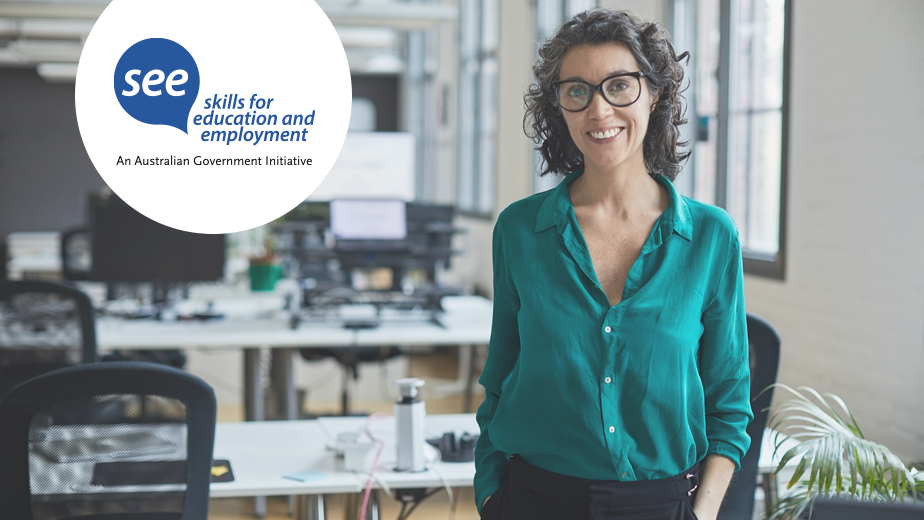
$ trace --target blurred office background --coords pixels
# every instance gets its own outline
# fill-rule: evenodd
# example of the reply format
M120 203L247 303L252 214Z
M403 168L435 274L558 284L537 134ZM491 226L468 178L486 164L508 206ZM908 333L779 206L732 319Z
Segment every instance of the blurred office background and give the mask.
M924 460L924 250L924 105L923 2L912 0L457 0L422 2L324 0L320 3L339 30L353 74L354 131L405 132L413 142L407 174L413 202L454 206L456 226L468 231L454 237L453 248L460 251L442 281L491 297L491 231L497 214L511 202L555 185L556 180L536 176L537 158L522 129L524 92L538 43L574 13L594 5L630 9L664 24L673 35L678 52L689 50L686 135L695 151L676 183L686 195L727 208L737 222L745 252L746 308L775 325L783 341L778 381L793 386L806 385L844 397L869 438L885 444L907 460ZM82 41L107 1L0 2L0 234L58 231L83 221L88 193L104 187L82 147L74 113L74 77ZM187 366L215 386L221 404L240 404L240 355L192 353ZM309 390L310 402L335 403L338 390L334 366L299 364L298 383ZM382 398L382 385L409 369L404 358L365 370L355 396L358 403ZM237 244L261 245L260 230L232 239Z

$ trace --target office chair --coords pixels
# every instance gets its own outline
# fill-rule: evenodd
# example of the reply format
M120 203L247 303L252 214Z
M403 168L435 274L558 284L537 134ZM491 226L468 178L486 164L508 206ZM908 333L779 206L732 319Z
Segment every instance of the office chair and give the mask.
M0 396L17 384L43 373L78 363L91 363L97 361L97 348L92 304L86 294L70 286L48 281L27 280L23 281L0 281Z
M20 520L201 520L206 519L216 416L216 403L213 390L199 378L169 367L147 363L115 362L73 366L47 373L19 385L0 399L0 507L4 517Z
M780 337L768 322L751 314L747 314L747 331L750 354L751 381L750 392L751 402L754 419L747 427L747 432L751 440L750 447L741 461L741 467L731 482L718 516L718 520L748 520L752 518L761 444L769 413L765 409L770 406L772 399L772 388L761 394L764 389L776 382L780 353ZM768 477L764 476L763 488L765 493L765 504L769 501L774 492Z
M353 381L358 380L358 367L359 363L382 361L402 355L404 353L398 347L353 347L331 348L305 348L299 349L302 358L308 361L317 361L329 357L335 359L341 366L343 370L341 397L341 414L345 416L351 413L349 390L349 379L352 375Z

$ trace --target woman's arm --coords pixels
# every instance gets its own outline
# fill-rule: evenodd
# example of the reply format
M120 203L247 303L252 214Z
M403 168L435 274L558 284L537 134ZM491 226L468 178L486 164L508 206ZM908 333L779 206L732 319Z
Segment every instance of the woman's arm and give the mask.
M694 504L694 512L699 520L715 520L736 466L735 462L725 456L714 454L710 454L705 457L699 486Z
M734 462L737 469L750 444L750 439L746 431L747 425L753 418L750 400L750 377L748 355L748 346L743 286L742 259L737 233L730 236L731 241L724 266L714 274L718 279L715 291L702 316L703 333L700 340L699 359L699 372L703 385L706 434L708 446L706 455L722 455Z
M703 472L693 511L701 520L715 520L731 478L749 447L750 439L746 432L747 425L753 418L750 400L750 385L746 323L743 286L742 260L737 233L733 233L725 265L718 273L718 281L712 300L705 310L702 320L703 330L700 345L700 374L704 389L706 421L707 453L703 463Z
M479 381L485 389L485 399L476 414L481 433L475 447L475 459L476 473L474 479L475 500L479 511L487 498L493 494L506 476L509 468L507 454L500 452L493 444L491 427L503 387L509 377L518 357L520 345L517 318L520 302L507 265L508 256L505 252L504 217L502 212L495 226L493 243L494 291L492 329L488 355Z

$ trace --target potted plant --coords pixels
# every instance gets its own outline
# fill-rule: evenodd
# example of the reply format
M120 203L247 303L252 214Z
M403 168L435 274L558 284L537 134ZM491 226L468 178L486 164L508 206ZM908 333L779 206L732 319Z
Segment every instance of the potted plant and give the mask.
M799 387L798 391L780 383L773 386L789 391L794 398L771 407L769 427L777 432L773 438L775 457L786 436L800 442L783 454L775 471L774 477L790 462L798 461L794 474L785 487L790 491L768 509L770 520L795 520L801 518L810 518L812 501L817 496L872 501L917 501L917 492L924 491L924 473L904 463L886 447L866 438L842 399L835 395L827 393L823 395L808 387ZM827 400L833 401L840 409L840 414Z
M282 276L282 271L279 258L275 255L272 238L268 235L264 241L263 254L258 255L254 255L249 258L249 272L251 291L257 292L262 291L270 291L274 289L276 283Z

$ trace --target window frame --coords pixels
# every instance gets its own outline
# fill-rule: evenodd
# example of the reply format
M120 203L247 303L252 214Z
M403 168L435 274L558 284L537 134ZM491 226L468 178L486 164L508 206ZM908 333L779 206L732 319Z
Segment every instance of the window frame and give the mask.
M455 204L460 215L490 220L496 209L496 194L498 145L497 141L498 125L497 114L499 67L498 63L500 16L500 0L469 0L460 5L459 28L459 85L457 130L459 147L456 159L457 170ZM486 106L485 102L494 102L490 108ZM464 156L470 150L471 156Z
M742 248L743 266L744 273L772 279L785 280L786 262L789 154L792 50L792 26L793 0L784 0L782 66L782 98L780 107L781 123L778 234L777 253L771 254ZM719 0L719 27L720 31L718 69L718 111L716 115L716 155L715 204L725 209L728 205L728 178L729 140L728 136L729 120L730 84L729 80L731 53L730 41L732 0ZM690 18L682 20L675 18L678 3L685 3L684 10L691 4L698 8L698 0L674 0L669 3L668 24L676 35L680 31L686 34ZM695 92L687 93L687 98L695 97ZM698 114L693 114L691 118L696 119ZM690 85L696 85L691 78ZM694 53L696 43L692 43ZM695 36L690 42L696 42ZM693 135L684 135L692 139Z

